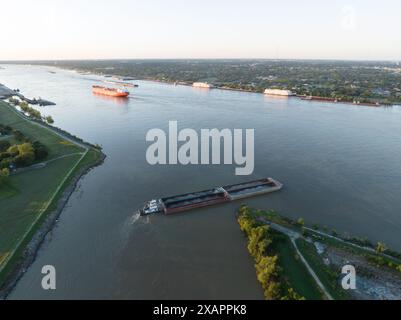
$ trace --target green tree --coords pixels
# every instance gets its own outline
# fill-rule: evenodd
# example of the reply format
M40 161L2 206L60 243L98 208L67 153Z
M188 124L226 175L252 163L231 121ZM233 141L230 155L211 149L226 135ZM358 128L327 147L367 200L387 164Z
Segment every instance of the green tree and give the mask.
M305 222L303 218L299 218L297 222L298 225L302 227L305 225Z
M31 143L23 143L23 144L11 146L7 151L14 159L13 160L16 166L21 167L26 166L32 163L35 159L35 151Z
M48 124L53 124L54 122L53 118L51 116L47 116L46 115L45 120Z
M19 106L21 109L22 110L25 112L29 110L29 108L30 108L28 103L25 101L21 101L19 104Z
M386 245L384 243L378 242L376 248L376 252L379 253L384 253L387 249Z
M280 299L281 291L281 287L279 283L277 282L273 282L268 283L264 291L265 298L268 300L276 300Z
M32 156L34 155L34 149L31 143L24 143L17 146L18 147L18 151L20 155L25 156L27 155Z
M7 153L11 155L12 156L17 156L19 154L18 145L14 145L12 146L7 149Z
M0 152L2 152L8 149L11 145L7 140L0 140Z
M45 159L48 155L48 152L46 146L45 146L41 143L39 141L35 141L33 144L34 151L35 155L35 160L41 160Z
M18 130L14 130L13 133L14 136L16 140L20 141L21 142L25 140L25 136Z
M0 187L1 187L5 184L8 179L9 175L9 169L7 168L2 168L4 169L0 169Z
M278 256L264 256L255 266L257 271L258 279L262 284L268 283L272 278L278 275L277 268Z
M281 299L282 300L304 300L306 299L297 293L295 291L293 288L289 288L291 289L288 289L288 294Z
M250 216L245 210L242 214L241 212L238 218L238 222L242 231L246 233L248 235L252 229L256 226L256 223L254 219L250 217Z
M272 241L267 238L268 232L268 227L264 226L259 226L261 227L252 228L248 236L249 237L248 250L253 257L254 257L256 261L259 261L263 256L265 252L267 247L271 242Z
M279 273L278 260L278 256L263 256L260 260L255 266L258 280L261 283L264 290L265 297L267 300L271 300L278 299L280 296L281 289L279 284L276 279L277 279Z

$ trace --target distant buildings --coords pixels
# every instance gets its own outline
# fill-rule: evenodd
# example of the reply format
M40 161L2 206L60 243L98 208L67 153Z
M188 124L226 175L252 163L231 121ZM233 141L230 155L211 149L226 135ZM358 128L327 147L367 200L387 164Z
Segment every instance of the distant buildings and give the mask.
M271 89L266 89L264 93L264 94L268 95L283 96L293 96L296 94L289 90Z
M193 82L193 87L196 88L202 88L209 89L213 87L211 84L204 82L195 82L194 84Z

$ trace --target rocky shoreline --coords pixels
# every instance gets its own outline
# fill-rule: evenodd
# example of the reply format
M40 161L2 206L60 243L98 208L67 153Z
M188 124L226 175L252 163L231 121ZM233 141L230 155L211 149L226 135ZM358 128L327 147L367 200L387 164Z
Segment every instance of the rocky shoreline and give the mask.
M35 260L41 246L44 242L57 223L60 216L68 201L75 190L80 180L93 169L103 164L107 156L100 150L100 157L96 163L81 168L75 175L70 183L64 190L61 197L58 201L56 209L49 213L24 250L19 262L14 267L12 271L7 276L3 284L0 288L0 300L5 300L17 284L20 279ZM91 144L84 143L91 147Z

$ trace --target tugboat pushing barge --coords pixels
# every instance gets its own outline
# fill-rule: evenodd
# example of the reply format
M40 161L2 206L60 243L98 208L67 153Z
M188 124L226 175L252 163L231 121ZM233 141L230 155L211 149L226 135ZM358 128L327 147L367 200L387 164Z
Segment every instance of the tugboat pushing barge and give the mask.
M173 214L199 208L205 207L247 198L259 195L270 193L281 190L283 186L283 184L271 178L266 178L264 179L233 185L215 188L208 190L152 200L145 203L144 207L138 211L142 216L146 216L160 213L167 215Z

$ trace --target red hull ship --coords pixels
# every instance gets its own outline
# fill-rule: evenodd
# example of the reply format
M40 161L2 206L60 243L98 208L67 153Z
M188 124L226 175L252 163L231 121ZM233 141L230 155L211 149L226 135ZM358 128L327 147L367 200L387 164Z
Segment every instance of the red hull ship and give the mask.
M119 89L109 88L101 86L93 86L92 89L93 93L107 96L116 97L127 97L129 96L129 92Z

